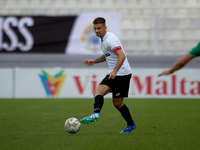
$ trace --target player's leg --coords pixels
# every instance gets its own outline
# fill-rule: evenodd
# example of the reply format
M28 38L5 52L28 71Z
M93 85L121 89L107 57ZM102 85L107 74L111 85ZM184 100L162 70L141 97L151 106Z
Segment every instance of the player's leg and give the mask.
M95 99L94 106L94 112L100 113L98 112L100 112L104 102L104 96L110 92L110 89L107 85L99 84L94 93L94 101Z
M113 102L114 106L118 109L122 116L125 120L127 123L127 125L124 130L123 130L119 133L129 133L136 128L136 125L132 118L132 117L128 108L123 102L123 99L125 98L121 97L119 98L113 98Z
M122 116L124 118L127 123L127 125L124 130L123 130L119 133L129 133L134 129L136 128L136 125L134 121L133 120L128 107L123 103L124 97L128 97L129 86L130 82L131 74L123 76L117 76L115 79L113 87L113 102L114 106L118 109Z
M91 115L80 120L82 122L80 123L87 124L88 124L94 121L98 121L100 118L100 112L102 108L104 101L104 95L105 95L110 92L110 88L107 85L99 84L94 93L94 111Z
M123 102L123 97L119 98L113 98L113 102L114 106L118 109L122 116L125 120L127 123L127 125L133 125L133 121L132 117L128 108Z

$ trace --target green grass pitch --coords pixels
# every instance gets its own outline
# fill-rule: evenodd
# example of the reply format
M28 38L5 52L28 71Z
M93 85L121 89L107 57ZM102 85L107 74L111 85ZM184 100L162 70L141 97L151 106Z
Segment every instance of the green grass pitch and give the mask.
M119 112L113 107L111 99L105 99L105 102L101 112L101 119L88 125L82 124L79 132L75 134L70 134L65 131L64 126L64 122L71 117L75 117L80 120L82 118L91 114L93 110L93 99L0 99L0 150L131 150L200 150L200 99L129 99L124 100L125 104L129 107L131 114L137 125L137 128L129 134L118 134L126 125Z

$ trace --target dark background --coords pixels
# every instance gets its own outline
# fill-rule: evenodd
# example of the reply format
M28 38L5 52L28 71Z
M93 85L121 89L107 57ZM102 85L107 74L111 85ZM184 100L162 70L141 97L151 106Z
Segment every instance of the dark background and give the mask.
M3 49L0 50L0 53L65 53L65 48L68 42L69 36L75 20L76 16L68 16L58 17L38 16L31 16L34 20L34 25L31 27L26 27L31 33L33 35L34 41L34 45L32 49L30 51L24 52L17 48L13 51L7 51ZM25 42L25 40L18 30L18 28L16 27L12 27L10 24L10 26L15 33L16 33L18 37L20 42ZM7 42L10 43L10 40L7 35L3 31L3 42ZM25 16L13 16L19 18ZM5 18L7 16L0 16L1 17Z

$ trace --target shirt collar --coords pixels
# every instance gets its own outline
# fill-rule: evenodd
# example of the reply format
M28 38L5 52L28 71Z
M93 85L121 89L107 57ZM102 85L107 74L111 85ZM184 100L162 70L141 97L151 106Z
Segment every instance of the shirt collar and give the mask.
M108 31L107 33L106 31L106 33L102 39L101 40L102 42L106 39Z

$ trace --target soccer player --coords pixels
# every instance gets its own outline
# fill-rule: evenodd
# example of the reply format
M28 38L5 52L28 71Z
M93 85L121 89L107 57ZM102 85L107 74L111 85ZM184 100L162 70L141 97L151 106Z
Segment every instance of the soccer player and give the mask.
M83 63L88 66L91 66L97 63L101 63L102 62L107 61L109 68L110 69L108 73L105 77L97 87L94 93L94 111L91 115L80 120L82 124L88 124L94 121L96 121L100 119L100 112L102 108L104 101L104 96L110 92L112 93L112 100L114 105L119 111L127 123L127 126L119 133L129 133L136 128L136 124L133 120L128 108L123 102L124 97L128 97L129 86L132 73L130 66L124 51L121 44L119 40L113 33L109 32L107 32L106 22L104 18L100 17L98 17L93 21L94 29L95 33L99 38L100 36L101 48L104 54L98 58L94 59L85 60Z
M171 69L164 70L163 72L158 75L159 76L172 74L173 72L178 70L180 69L192 59L198 56L200 56L200 42L198 42L196 46L190 50L188 54L184 55L184 56L177 60L171 68Z

